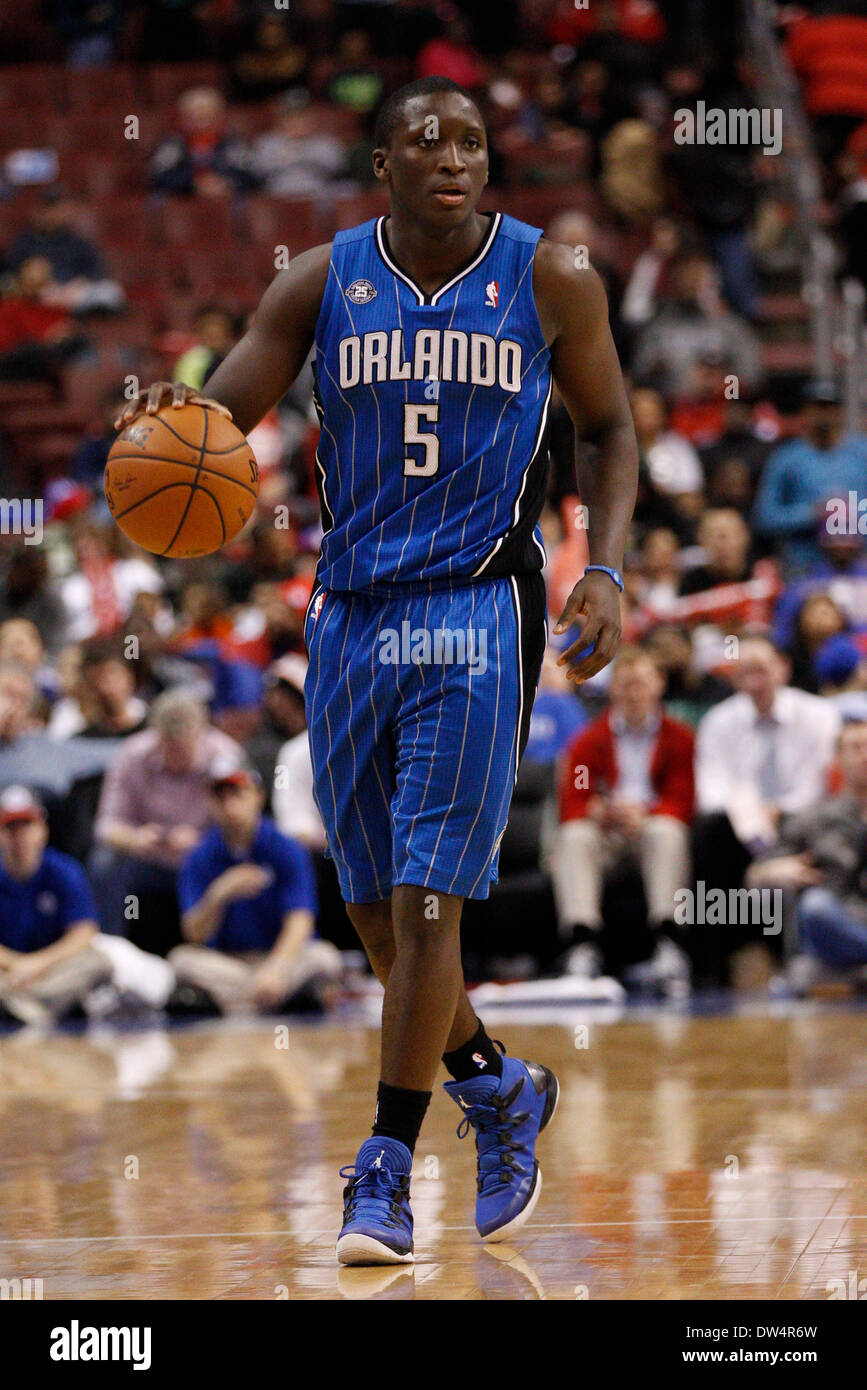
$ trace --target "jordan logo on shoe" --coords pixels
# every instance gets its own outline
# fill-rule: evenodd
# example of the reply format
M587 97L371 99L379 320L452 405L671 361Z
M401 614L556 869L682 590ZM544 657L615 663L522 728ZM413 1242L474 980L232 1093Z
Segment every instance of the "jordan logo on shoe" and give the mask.
M372 1166L380 1170L382 1165L382 1160L386 1151L382 1150L374 1162Z
M472 1054L472 1059L479 1069L484 1069L487 1065L486 1060L480 1053L476 1052Z

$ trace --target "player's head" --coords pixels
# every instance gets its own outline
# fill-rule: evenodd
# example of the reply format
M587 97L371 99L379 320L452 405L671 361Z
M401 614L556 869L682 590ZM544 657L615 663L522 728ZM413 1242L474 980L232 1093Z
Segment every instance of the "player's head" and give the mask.
M445 227L458 225L472 216L488 178L488 148L484 122L477 103L470 93L446 77L429 77L412 82L393 93L379 111L375 125L373 162L376 178L389 185L391 199L424 221Z

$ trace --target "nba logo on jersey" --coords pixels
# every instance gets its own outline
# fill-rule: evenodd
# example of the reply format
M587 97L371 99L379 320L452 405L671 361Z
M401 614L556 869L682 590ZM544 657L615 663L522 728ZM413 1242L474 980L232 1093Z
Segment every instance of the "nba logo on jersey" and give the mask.
M377 296L377 291L374 285L367 279L357 279L346 289L346 296L355 304L360 305L367 304Z
M497 308L499 297L499 281L490 281L486 287L486 296L485 303L487 307Z
M315 623L319 616L325 597L324 591L317 594L311 609L311 615L314 622Z

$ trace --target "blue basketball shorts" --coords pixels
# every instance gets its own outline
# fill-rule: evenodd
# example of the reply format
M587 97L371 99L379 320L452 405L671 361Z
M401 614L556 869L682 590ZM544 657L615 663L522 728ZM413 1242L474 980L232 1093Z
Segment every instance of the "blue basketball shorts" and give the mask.
M463 897L485 899L497 877L497 862L520 758L524 749L547 636L545 589L541 573L479 581L443 590L406 586L381 593L314 590L304 623L309 662L305 697L315 794L345 902L364 903L387 899L396 885L411 884Z

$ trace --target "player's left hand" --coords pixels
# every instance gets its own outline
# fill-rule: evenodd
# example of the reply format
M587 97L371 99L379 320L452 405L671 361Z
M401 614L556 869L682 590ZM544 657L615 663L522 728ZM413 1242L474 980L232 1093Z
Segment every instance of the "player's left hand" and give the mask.
M573 589L554 628L555 633L561 633L576 625L581 629L579 638L560 654L557 665L568 665L567 678L578 684L583 683L607 665L615 654L621 636L621 617L620 592L607 574L597 571L592 571L583 577Z
M158 381L139 391L128 403L114 421L115 430L120 431L128 426L141 414L156 414L166 403L178 409L187 404L197 404L216 411L231 420L232 416L230 411L220 403L199 393L196 389L181 382L172 383Z

